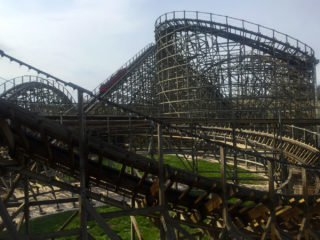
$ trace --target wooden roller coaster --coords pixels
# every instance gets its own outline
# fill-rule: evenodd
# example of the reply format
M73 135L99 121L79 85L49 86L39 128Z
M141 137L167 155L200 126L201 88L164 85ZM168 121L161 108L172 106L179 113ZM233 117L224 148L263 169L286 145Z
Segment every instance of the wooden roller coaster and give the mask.
M174 217L165 216L167 223L174 222L173 226L180 230L188 237L193 238L175 224L184 224L202 229L213 238L218 238L225 230L235 238L240 236L244 239L266 238L270 236L284 238L297 237L301 239L305 236L316 237L320 224L319 218L320 214L320 195L309 195L307 173L313 172L318 175L318 170L308 165L295 164L295 168L300 168L303 185L303 195L287 195L277 193L274 189L273 175L274 165L278 163L273 158L260 156L247 150L246 154L257 156L268 163L269 192L260 191L228 183L226 176L225 152L231 149L236 149L240 152L245 150L236 148L220 141L210 141L211 147L218 146L220 150L221 180L207 178L166 165L163 169L164 185L162 190L167 204L161 207L158 195L160 190L159 179L161 172L158 167L158 163L147 158L124 149L90 137L84 146L85 152L86 180L87 184L133 199L143 213L152 218L160 219L164 211L174 212ZM0 111L2 120L1 127L2 144L8 146L8 151L11 157L1 160L2 172L14 171L29 178L47 182L69 191L77 192L77 188L60 181L44 176L31 167L36 163L47 166L74 178L80 179L79 168L79 137L77 133L59 124L37 116L1 100ZM109 202L107 197L94 193L87 189L88 196L98 200ZM120 167L105 166L103 159L107 159L119 163ZM127 173L126 168L132 168L138 171L140 175L134 175ZM7 199L9 195L5 195L2 206ZM37 235L30 238L37 239ZM149 208L160 205L156 208ZM178 188L173 187L178 184ZM236 201L231 203L231 199Z
M29 76L10 80L1 85L4 91L0 95L0 175L1 185L0 212L0 239L51 239L73 236L77 239L95 239L87 230L89 220L95 220L110 239L121 239L117 233L106 223L105 219L123 216L130 216L132 227L131 239L144 239L134 216L144 216L160 229L160 239L200 239L204 237L214 239L320 239L320 169L319 134L314 130L319 123L317 116L317 100L314 96L314 67L316 63L313 50L296 39L271 29L242 20L217 15L194 12L172 12L159 17L156 22L156 45L150 44L91 92L70 82L66 82L8 55L0 50L0 55L20 64L50 79ZM79 204L77 211L55 232L36 234L30 232L30 210L39 207L39 212L43 211L42 206L66 203ZM121 209L115 212L99 213L91 201L115 206ZM54 198L39 199L42 194L35 190L38 185L47 186ZM175 167L164 161L164 156L176 156L182 167ZM66 229L78 213L80 216L79 228ZM284 129L289 124L298 124L302 133ZM77 104L65 86L76 89L78 94ZM210 162L208 169L199 169L199 163ZM70 193L67 198L56 195L60 190ZM219 166L219 170L210 169L214 163ZM251 173L250 177L242 177L242 173ZM300 126L309 126L311 131Z

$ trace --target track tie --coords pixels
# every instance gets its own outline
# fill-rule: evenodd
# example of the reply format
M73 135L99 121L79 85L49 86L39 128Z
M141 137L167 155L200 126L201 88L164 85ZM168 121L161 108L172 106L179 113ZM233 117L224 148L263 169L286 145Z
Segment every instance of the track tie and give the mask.
M284 207L280 209L277 211L276 210L276 214L275 212L276 216L280 216L285 213L289 211L289 210L293 208L290 206L284 206Z
M248 206L246 206L242 208L238 211L239 214L243 214L251 209L255 207L255 206L256 205L252 204Z
M267 218L267 214L269 213L269 209L264 205L263 204L259 204L257 205L253 208L248 211L247 214L250 218L255 220L258 221L258 219L262 218L262 219L266 220Z
M216 196L212 196L214 197L210 199L205 203L204 202L204 206L207 212L209 213L215 210L216 209L220 209L220 207L222 203L222 198L218 195L214 195Z
M205 198L209 196L208 195L211 193L207 192L203 194L198 196L198 198L194 201L193 205L195 208L200 205Z
M297 200L295 198L291 198L290 200L289 198L289 203L291 204L295 202Z
M236 207L242 206L240 205L244 203L243 202L240 198L237 202L228 207L228 209L229 213L230 213L236 210L238 208Z

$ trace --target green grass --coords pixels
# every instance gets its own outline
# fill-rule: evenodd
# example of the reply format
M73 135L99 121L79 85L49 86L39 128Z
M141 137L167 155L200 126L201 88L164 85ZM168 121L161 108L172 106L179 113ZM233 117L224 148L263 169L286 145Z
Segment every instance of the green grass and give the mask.
M30 234L37 234L57 231L63 224L75 211L68 211L62 213L54 214L37 218L30 221ZM131 228L130 226L131 222L129 217L119 217L117 218L107 219L106 222L118 236L125 240L131 240L130 236ZM145 240L160 239L160 232L158 228L153 225L146 217L140 216L136 216L137 221L142 235ZM104 231L93 221L88 221L88 232L97 240L105 240L109 239L106 235ZM122 210L115 207L104 206L97 208L98 213L102 213ZM66 229L70 229L79 228L79 215L77 215L68 226ZM71 237L67 237L55 238L57 240L76 240L76 235ZM198 231L195 229L193 229L186 226L182 226L187 230L192 233ZM0 236L6 236L6 233L2 232ZM204 240L211 239L204 235ZM23 229L20 233L24 233ZM24 229L24 226L21 227Z
M37 234L57 231L63 224L75 211L66 211L68 212L59 213L40 217L30 220L30 234ZM125 240L130 240L131 224L130 217L119 217L117 218L107 219L106 222L118 236ZM140 216L136 216L137 221L142 235L145 239L160 239L160 231L145 217ZM97 240L104 240L109 239L104 231L99 227L95 221L88 221L88 232ZM115 207L104 206L97 209L98 213L102 213L122 210ZM79 228L79 215L77 215L65 229L70 229ZM76 235L71 237L66 237L56 238L56 240L76 240ZM7 236L7 232L1 232L0 236ZM21 234L24 234L24 226L22 226Z
M197 162L198 163L197 168L199 175L206 177L213 178L220 178L221 174L220 173L220 164L216 162L211 162L204 160L198 159ZM169 165L183 170L192 171L192 162L188 161L183 158L179 159L176 155L164 155L164 163ZM257 178L257 175L249 172L242 168L238 167L238 178L240 179L239 183L250 184L264 184L263 182L255 180L244 180L247 178ZM234 165L227 165L227 178L230 177L230 173L234 172ZM114 168L120 170L123 164L113 161L111 161ZM104 158L103 163L104 165L108 165L108 160ZM157 162L158 157L156 153L153 156ZM151 155L143 155L146 157L151 158Z
M220 164L216 162L211 162L203 160L197 159L198 165L198 171L199 175L206 177L213 178L219 178L221 177L220 170ZM164 155L164 163L177 168L190 171L192 170L184 158L181 162L181 160L175 155ZM237 168L238 172L238 178L240 178L240 183L251 184L264 184L260 181L252 180L241 180L241 178L257 178L257 174L251 173L242 168L239 167ZM234 171L234 166L231 165L227 165L226 172L227 170L227 177L230 177L228 173ZM157 155L154 155L154 157L157 161ZM185 163L184 165L182 162L183 160ZM186 169L185 165L189 167ZM191 164L191 161L188 162Z

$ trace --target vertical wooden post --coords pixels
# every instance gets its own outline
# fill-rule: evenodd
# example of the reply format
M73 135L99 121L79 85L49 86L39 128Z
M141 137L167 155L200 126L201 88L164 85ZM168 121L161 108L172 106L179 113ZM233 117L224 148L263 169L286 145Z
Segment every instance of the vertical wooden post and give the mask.
M159 123L157 127L158 135L158 161L159 179L159 205L162 207L166 206L165 205L164 186L164 166L163 161L162 142L162 129L160 124Z
M233 144L233 152L234 168L233 177L235 177L234 183L237 184L239 183L238 179L238 175L237 164L238 166L237 158L237 154L236 145L237 147L235 132L235 125L233 122L232 127L232 136L233 140L232 138Z
M274 207L274 179L273 175L274 167L274 162L273 162L269 160L268 163L268 174L269 180L268 178L269 190L269 198L270 212L272 220L276 219L275 218L275 212L273 211Z
M274 190L274 179L273 175L274 171L274 162L269 160L268 163L268 167L269 185L269 202L270 220L270 238L271 240L275 240L277 235L279 235L279 234L276 227L276 219L274 201L275 203Z
M108 139L108 143L111 143L111 137L110 122L110 117L107 117L107 127Z
M220 147L220 171L221 175L222 193L223 211L223 219L225 224L225 228L227 228L228 222L227 216L228 212L227 199L226 178L226 163L225 154L225 150L221 145Z
M192 162L193 172L197 173L198 172L197 167L197 165L195 161L195 153L194 155L195 147L195 139L192 135L192 149L191 153L192 157ZM192 132L193 133L195 126L196 125L190 124L190 132Z
M80 235L81 233L80 239L83 240L87 240L88 238L87 227L87 222L86 201L86 184L85 167L84 144L85 134L84 123L83 102L83 93L82 91L78 89L78 100L79 122L79 154L80 162L79 166L80 178L80 196L79 200L80 220Z
M17 231L8 212L6 207L2 200L2 198L0 198L0 215L2 219L2 220L6 227L11 237L14 239L20 240L23 239Z
M309 226L309 213L308 215L309 209L309 200L308 185L307 172L306 168L303 168L302 171L302 178L303 190L303 194L305 202L305 214L307 222L307 226Z
M164 182L163 165L163 161L162 142L162 129L160 124L158 124L157 127L158 152L158 161L159 179L159 204L163 209L165 206L164 185L163 180ZM162 239L160 240L165 239L165 235L164 228L160 228L160 237Z
M132 149L132 128L131 115L129 115L129 134L128 138L129 137L128 141L129 141L128 149L131 153ZM131 234L131 240L135 240L136 238L135 239L136 234L134 225L133 220L130 216L130 223L131 231L130 236ZM133 198L131 200L131 208L132 208L136 207L134 206L135 202ZM131 169L131 175L134 175L134 172L132 166Z
M24 180L25 180L24 187L24 199L25 203L24 208L25 228L25 232L27 237L26 239L29 239L28 235L30 234L29 229L30 229L29 222L29 216L30 218L29 209L29 178L26 176Z
M297 238L298 240L303 239L309 240L310 239L310 235L309 233L310 229L309 228L310 225L309 220L310 222L309 213L309 204L308 187L307 170L304 168L302 168L302 183L303 187L304 205L304 217L301 224L299 231L298 237Z

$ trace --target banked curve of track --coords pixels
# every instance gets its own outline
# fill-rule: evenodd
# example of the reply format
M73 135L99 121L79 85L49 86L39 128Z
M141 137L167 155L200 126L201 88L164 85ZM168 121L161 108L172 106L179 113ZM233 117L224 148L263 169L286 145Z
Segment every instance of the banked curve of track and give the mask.
M293 64L298 64L302 66L307 66L312 67L316 62L313 49L306 44L288 35L267 27L244 20L216 14L192 11L176 11L163 14L155 22L156 33L160 36L162 31L166 37L166 33L171 31L167 29L174 28L179 29L179 27L183 30L209 32L221 37L232 40L236 42L244 42L249 46L255 49L258 49L265 53Z

